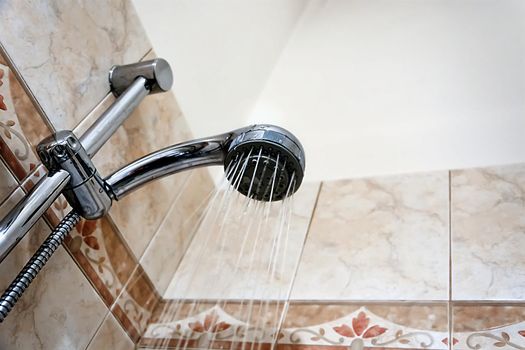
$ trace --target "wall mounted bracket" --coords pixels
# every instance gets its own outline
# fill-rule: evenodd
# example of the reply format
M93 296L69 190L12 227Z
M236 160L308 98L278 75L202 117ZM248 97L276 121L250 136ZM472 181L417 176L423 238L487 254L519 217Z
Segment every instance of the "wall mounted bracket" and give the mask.
M58 131L45 139L37 146L37 153L48 170L48 175L40 180L24 199L19 201L15 206L0 222L0 264L9 253L50 206L60 194L64 194L73 209L68 213L51 233L0 297L0 323L4 320L30 284L81 218L90 219L100 218L107 213L111 206L112 194L97 171L91 159L130 115L135 108L148 94L168 91L171 87L173 79L169 64L162 58L148 61L114 67L110 70L109 81L112 91L117 99L79 139L71 130Z
M111 200L103 189L103 182L90 160L148 94L168 91L172 87L173 77L169 64L164 59L156 59L127 65L115 66L110 70L109 81L111 88L117 99L79 139L72 131L59 131L42 141L37 147L38 154L49 172L47 176L41 179L36 185L0 222L0 263L13 248L18 243L61 193L65 195L72 207L86 219L95 219L105 214L111 206Z

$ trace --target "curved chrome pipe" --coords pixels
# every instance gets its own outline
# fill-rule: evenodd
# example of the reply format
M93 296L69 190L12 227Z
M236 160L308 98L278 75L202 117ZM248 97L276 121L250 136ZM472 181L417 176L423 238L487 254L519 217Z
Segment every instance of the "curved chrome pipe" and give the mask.
M226 169L233 163L245 159L246 166L242 173L243 180L240 180L237 190L248 197L260 200L280 200L297 190L301 183L305 169L304 151L297 138L284 129L276 126L263 124L245 127L227 133L177 144L147 155L137 160L117 171L105 179L105 189L112 198L118 200L127 194L153 180L189 169L205 166L221 165ZM271 185L271 175L276 173L274 195L270 197L265 189ZM257 184L256 188L263 190L251 191L255 180ZM229 181L239 174L230 174ZM259 159L265 165L258 168ZM292 188L288 191L292 182Z
M223 165L230 142L237 134L236 130L232 132L173 145L147 155L133 162L110 175L106 180L107 189L114 199L118 200L127 194L147 183L153 180L192 168L214 165Z

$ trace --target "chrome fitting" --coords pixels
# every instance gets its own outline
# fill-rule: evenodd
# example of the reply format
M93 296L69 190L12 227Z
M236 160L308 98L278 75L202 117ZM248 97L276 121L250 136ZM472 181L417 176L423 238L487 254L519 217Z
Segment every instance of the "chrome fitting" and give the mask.
M114 95L118 97L139 77L143 77L147 80L146 84L151 93L167 92L173 84L173 75L169 64L166 60L159 58L151 60L125 65L117 65L112 67L109 73L109 81L111 89Z
M104 182L100 176L86 151L76 136L70 131L59 131L43 140L37 147L37 152L43 163L51 174L61 170L67 171L70 175L69 183L64 189L63 193L71 206L83 217L87 219L96 219L101 217L107 213L111 206L111 199L106 192Z

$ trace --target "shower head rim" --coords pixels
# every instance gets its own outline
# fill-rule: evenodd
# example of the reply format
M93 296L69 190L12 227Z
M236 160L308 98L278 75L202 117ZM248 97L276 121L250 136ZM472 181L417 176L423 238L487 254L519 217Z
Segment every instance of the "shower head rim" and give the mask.
M240 156L244 159L250 158L255 161L258 156L260 151L265 156L280 154L280 158L279 164L275 163L281 171L286 171L286 177L290 182L287 183L287 191L275 197L272 197L271 201L283 199L297 191L301 184L304 176L305 164L304 150L299 140L290 132L282 127L266 124L259 124L236 130L227 148L224 164L225 172ZM260 193L256 194L252 193L253 198L260 200L266 200Z

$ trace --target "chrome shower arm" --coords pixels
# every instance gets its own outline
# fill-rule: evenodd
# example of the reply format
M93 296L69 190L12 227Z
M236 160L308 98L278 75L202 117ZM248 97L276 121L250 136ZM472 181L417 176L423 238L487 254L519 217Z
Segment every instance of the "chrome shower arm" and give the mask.
M195 140L174 145L149 154L133 162L118 170L105 179L107 188L113 198L117 200L145 184L156 179L183 171L192 168L205 166L222 165L224 164L227 148L231 140L234 133L227 133L219 135Z

